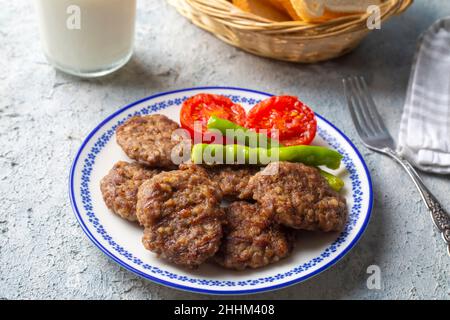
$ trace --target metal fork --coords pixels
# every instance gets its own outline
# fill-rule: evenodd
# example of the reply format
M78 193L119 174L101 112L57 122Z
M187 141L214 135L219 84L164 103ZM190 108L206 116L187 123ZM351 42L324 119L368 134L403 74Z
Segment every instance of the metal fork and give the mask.
M430 212L434 223L438 229L447 245L448 254L450 255L450 217L444 210L439 202L426 186L417 172L409 162L396 152L395 144L381 117L376 108L375 103L369 91L364 77L355 77L357 76L343 79L345 94L353 121L356 129L364 145L371 150L387 155L396 160L407 172L413 181L420 193L422 198Z

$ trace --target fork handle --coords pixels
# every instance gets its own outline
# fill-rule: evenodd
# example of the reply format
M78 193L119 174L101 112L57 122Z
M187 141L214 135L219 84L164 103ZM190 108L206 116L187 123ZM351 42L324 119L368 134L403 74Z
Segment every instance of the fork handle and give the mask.
M410 162L405 159L400 155L396 152L388 148L383 151L390 156L398 162L407 172L414 182L421 195L422 198L429 210L434 223L438 229L447 245L448 254L450 255L450 217L448 213L444 210L442 206L434 195L430 191L426 186L418 173L411 164Z

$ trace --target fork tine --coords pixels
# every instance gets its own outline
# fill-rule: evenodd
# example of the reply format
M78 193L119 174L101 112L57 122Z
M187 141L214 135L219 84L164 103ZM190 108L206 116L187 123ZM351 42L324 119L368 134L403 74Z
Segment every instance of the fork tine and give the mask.
M376 129L369 111L369 108L365 100L364 94L361 88L357 77L351 77L350 81L352 85L354 98L357 102L356 103L356 110L357 110L361 120L364 121L364 126L367 132L371 135L376 135L377 131Z
M364 94L365 99L368 104L369 108L368 108L370 113L372 116L373 121L378 130L382 133L388 134L388 131L376 107L376 105L370 92L364 77L360 76L359 78L359 82L362 90Z
M365 129L362 128L366 128L365 124L361 124L361 123L357 115L357 113L353 99L354 99L354 95L352 94L350 78L346 78L344 79L343 80L344 90L348 105L353 122L358 133L362 138L367 137L367 133Z
M375 134L375 132L372 127L371 121L366 109L364 106L364 101L362 98L361 93L358 89L356 81L354 77L347 78L349 93L352 98L353 102L353 107L356 117L358 120L360 125L367 136L371 136Z

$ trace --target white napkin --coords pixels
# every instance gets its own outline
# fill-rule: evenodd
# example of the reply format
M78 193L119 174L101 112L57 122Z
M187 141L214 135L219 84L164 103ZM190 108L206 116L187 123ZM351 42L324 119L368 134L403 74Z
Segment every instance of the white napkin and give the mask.
M413 66L408 88L407 97L401 121L398 150L401 154L413 162L415 166L422 170L442 174L450 174L450 16L435 22L420 38L418 48Z

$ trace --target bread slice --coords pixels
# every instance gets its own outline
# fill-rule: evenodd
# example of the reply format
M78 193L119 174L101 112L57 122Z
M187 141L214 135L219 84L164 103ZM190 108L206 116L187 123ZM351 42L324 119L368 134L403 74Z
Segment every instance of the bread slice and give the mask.
M316 6L324 0L318 0L316 4L310 5L312 4L305 3L301 0L271 0L272 3L276 3L283 8L289 15L294 20L302 21L315 22L325 21L338 16L337 14L329 13L325 11L323 6Z
M233 4L245 12L249 12L273 21L287 21L291 20L289 16L284 12L278 9L272 4L270 0L232 0Z
M330 12L341 13L355 13L366 12L368 7L372 5L380 5L382 1L380 0L325 0L325 9Z
M319 22L328 20L337 17L353 13L365 12L368 6L381 4L381 0L290 0L290 2L297 15L303 20L310 22Z
M284 7L281 3L281 1L277 0L268 0L270 3L280 11L285 12L285 8Z
M284 9L285 12L289 14L290 17L294 20L302 20L302 19L298 14L294 8L291 2L291 0L270 0L271 2L272 3L278 8Z

